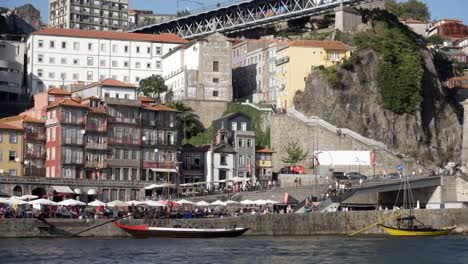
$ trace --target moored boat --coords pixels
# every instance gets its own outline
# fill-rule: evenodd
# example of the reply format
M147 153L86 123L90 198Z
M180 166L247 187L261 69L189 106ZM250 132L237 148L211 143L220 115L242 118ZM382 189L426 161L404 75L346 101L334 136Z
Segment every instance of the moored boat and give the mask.
M386 231L389 235L396 236L408 237L415 236L438 236L447 235L457 227L455 226L447 227L438 229L429 227L416 228L410 229L405 229L392 227L380 224L379 226Z
M125 231L129 234L136 238L148 238L152 237L171 238L211 238L232 237L236 237L241 235L250 229L248 228L220 228L206 229L200 228L164 227L152 227L147 225L143 225L131 226L121 224L116 221L113 224Z

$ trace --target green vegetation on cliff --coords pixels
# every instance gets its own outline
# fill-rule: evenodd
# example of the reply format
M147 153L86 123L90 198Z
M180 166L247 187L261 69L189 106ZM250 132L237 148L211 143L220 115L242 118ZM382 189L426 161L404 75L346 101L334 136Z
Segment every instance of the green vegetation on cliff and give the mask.
M409 0L405 2L399 2L395 0L386 0L386 9L390 12L394 14L398 17L405 19L414 19L424 21L428 21L430 18L430 14L429 9L426 4L421 1L417 0Z
M372 20L374 25L374 30L356 35L354 39L354 43L358 48L358 50L371 49L377 52L383 58L377 73L377 83L384 103L384 107L398 114L415 113L422 101L422 81L424 70L423 65L423 61L415 34L406 27L400 23L396 17L384 11L373 11L368 15L368 19Z

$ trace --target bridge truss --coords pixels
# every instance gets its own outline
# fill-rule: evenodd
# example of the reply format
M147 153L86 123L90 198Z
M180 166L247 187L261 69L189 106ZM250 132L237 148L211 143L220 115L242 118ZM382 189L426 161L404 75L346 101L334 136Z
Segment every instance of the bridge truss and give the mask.
M271 24L275 22L289 20L309 16L327 13L342 4L349 6L353 6L368 2L372 2L376 0L248 0L208 11L199 13L152 25L146 26L132 30L129 32L142 33L150 33L154 34L163 33L173 33L185 38L189 39L215 32L230 33L243 31L254 28Z

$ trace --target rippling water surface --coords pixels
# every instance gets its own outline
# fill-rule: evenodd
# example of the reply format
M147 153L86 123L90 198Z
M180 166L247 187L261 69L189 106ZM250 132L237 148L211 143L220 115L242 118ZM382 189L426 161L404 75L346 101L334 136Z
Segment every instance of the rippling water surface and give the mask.
M289 264L298 263L390 263L394 264L413 263L468 263L468 239L464 237L453 236L432 238L412 238L406 239L386 237L365 237L355 238L322 236L312 237L244 237L224 239L152 239L140 240L128 238L118 239L95 239L87 238L65 239L6 239L0 240L0 263L142 263L285 263Z

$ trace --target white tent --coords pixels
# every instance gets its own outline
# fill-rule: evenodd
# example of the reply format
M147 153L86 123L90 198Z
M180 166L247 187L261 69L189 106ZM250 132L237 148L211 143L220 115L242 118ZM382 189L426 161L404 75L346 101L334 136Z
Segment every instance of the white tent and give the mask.
M255 204L255 202L250 200L244 200L240 202L241 204L246 205L251 205Z
M94 200L93 202L88 203L88 206L93 206L95 207L104 206L107 204L103 202L98 200Z
M279 202L272 200L266 200L266 204L275 204L279 203Z
M57 203L51 200L46 199L42 198L40 199L34 200L29 202L29 204L33 204L34 206L34 204L45 205L57 205Z
M68 199L57 203L58 205L69 206L81 206L86 205L86 203L72 199Z
M123 207L128 206L126 202L118 200L117 200L107 203L107 206L112 207Z
M229 200L225 202L227 205L238 204L239 204L239 202L231 200Z
M163 202L157 201L148 200L143 203L151 207L162 207L166 206L162 203Z
M190 201L183 199L176 202L183 205L185 204L189 204L192 205L195 203Z
M6 203L13 205L19 205L28 204L28 202L22 200L15 196L14 196L10 197L10 198L6 200Z
M220 206L226 206L227 204L226 203L221 201L222 200L216 200L216 201L211 203L211 205Z
M8 203L9 198L8 200L8 198L0 197L0 203Z
M254 204L259 205L266 205L267 203L267 201L266 200L258 199L260 200L256 200L255 199Z
M133 200L131 201L127 201L126 204L130 206L136 206L145 204L145 202Z
M210 204L204 201L200 201L198 202L194 205L201 206L209 206Z
M19 199L24 200L31 200L36 199L39 197L35 195L24 195L20 197L19 198Z

